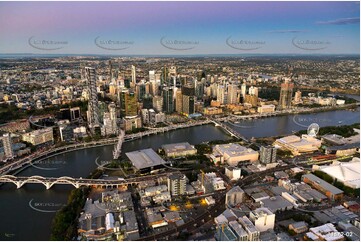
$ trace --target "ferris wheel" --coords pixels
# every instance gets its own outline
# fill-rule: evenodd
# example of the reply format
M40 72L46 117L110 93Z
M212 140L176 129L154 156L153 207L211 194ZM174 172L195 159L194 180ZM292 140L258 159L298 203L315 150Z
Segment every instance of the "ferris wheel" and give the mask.
M320 126L319 128L319 125L316 123L312 123L312 124L308 126L307 133L309 136L314 137L318 134Z

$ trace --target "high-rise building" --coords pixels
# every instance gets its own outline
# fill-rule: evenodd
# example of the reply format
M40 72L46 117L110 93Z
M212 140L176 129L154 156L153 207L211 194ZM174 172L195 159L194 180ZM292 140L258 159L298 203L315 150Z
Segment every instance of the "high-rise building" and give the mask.
M174 93L174 89L169 87L165 87L163 90L163 108L166 113L173 113L174 111L174 97L173 99Z
M108 108L109 112L105 112L103 118L102 136L110 135L114 135L118 134L117 119L116 109L116 105L114 103L110 103L108 106Z
M246 94L244 101L244 103L248 103L249 104L253 107L257 106L258 102L258 100L257 96L252 95L248 95Z
M226 91L225 86L221 85L219 85L217 89L217 101L221 103L222 104L226 104L227 100L227 95Z
M74 108L70 108L70 121L73 122L79 121L81 118L81 114L80 107L72 107Z
M74 126L67 124L64 123L64 124L59 125L59 129L60 137L61 141L65 142L69 142L73 140L74 138Z
M4 134L2 138L2 142L4 147L4 153L6 158L11 158L15 155L14 154L12 147L12 142L10 133L5 133L7 134Z
M162 112L163 110L163 97L161 96L154 96L153 99L153 108L154 108L156 112Z
M127 117L123 118L124 130L127 131L132 131L134 129L141 128L142 126L142 124L141 117L137 116L132 116L134 117Z
M136 84L136 94L137 98L139 101L143 100L144 97L146 93L146 86L144 82L139 82L141 83Z
M238 86L234 84L230 84L229 86L228 84L227 91L228 92L227 99L228 99L227 102L229 104L234 104L239 103L239 101L237 96Z
M191 114L193 114L195 111L195 90L191 85L187 85L182 87L182 112L188 115Z
M181 113L183 112L183 104L182 93L181 89L178 89L176 92L176 112Z
M141 112L141 116L143 124L148 124L149 122L149 110L147 109L142 109Z
M154 96L157 96L159 93L159 89L158 91L159 87L159 84L156 82L151 82L150 85L150 94Z
M276 161L276 157L277 149L275 147L271 146L262 146L260 149L260 160L261 162L266 164L269 163L275 163Z
M169 74L172 76L177 76L177 70L176 66L171 66L169 69Z
M203 79L200 81L195 80L195 95L197 98L198 99L202 99L202 98L204 94L205 80L205 78L201 78Z
M250 95L258 97L258 88L253 86L252 85L249 89L249 95Z
M246 87L246 83L243 83L241 86L241 94L243 99L245 99L247 86Z
M302 92L299 90L295 92L294 101L296 103L300 103L301 101L302 96Z
M278 104L279 109L287 109L291 107L292 97L294 85L289 78L286 78L284 82L284 83L281 84L281 89L280 93L279 106Z
M89 99L88 104L87 119L89 128L94 132L95 128L100 126L99 125L99 119L98 98L97 94L96 77L96 72L94 68L89 67L85 67L85 74L87 81Z
M124 98L125 104L125 116L136 116L138 112L137 111L137 98L134 92L128 92L126 93L125 94L125 100Z
M172 194L170 195L175 196L184 195L186 191L186 185L187 179L185 175L183 174L173 174L168 177L168 191Z
M112 64L110 59L108 63L109 63L109 82L111 82L113 77L112 68Z
M131 81L133 86L137 85L136 84L136 68L133 64L131 67Z
M166 67L162 67L161 70L162 72L160 77L161 85L164 85L169 86L168 79L169 81L168 74L169 76L169 71L167 67L165 66Z

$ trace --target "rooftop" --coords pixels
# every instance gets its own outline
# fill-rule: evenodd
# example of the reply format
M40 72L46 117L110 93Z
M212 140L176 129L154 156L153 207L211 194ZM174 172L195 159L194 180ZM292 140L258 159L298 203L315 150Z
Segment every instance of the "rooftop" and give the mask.
M139 170L141 169L148 168L160 165L165 164L165 162L153 149L149 148L150 149L145 149L126 153L126 155L130 160L135 168Z
M312 174L306 174L301 177L306 178L312 181L312 182L316 183L324 189L331 192L331 193L335 194L339 194L343 193L343 191L339 189L325 181Z
M262 206L265 207L269 209L270 211L275 212L279 210L284 210L282 209L293 207L293 204L292 204L281 196L276 196L265 199L264 199L260 202L264 205Z
M181 151L186 150L195 150L195 148L187 142L183 142L181 143L177 143L162 145L162 150L163 148L166 153Z

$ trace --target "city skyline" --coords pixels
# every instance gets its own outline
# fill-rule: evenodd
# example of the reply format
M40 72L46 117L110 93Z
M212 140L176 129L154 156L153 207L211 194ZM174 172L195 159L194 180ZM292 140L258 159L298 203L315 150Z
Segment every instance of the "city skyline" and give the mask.
M224 3L214 2L50 2L2 2L0 10L0 26L3 33L0 39L0 53L69 54L135 55L202 55L223 54L227 55L268 54L359 54L359 25L360 19L359 2L228 2Z

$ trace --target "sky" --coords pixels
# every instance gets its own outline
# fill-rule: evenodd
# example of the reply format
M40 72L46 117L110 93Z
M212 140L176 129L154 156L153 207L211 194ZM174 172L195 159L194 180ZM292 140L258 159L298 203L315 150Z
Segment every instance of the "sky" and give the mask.
M185 55L208 54L360 54L360 9L359 2L349 2L341 1L339 2L0 2L0 53L71 54L147 55Z

